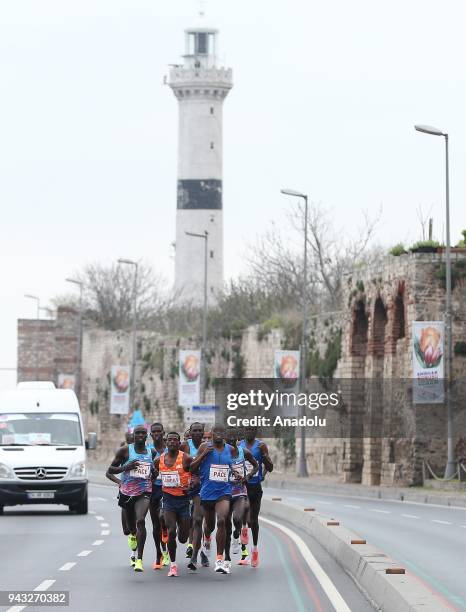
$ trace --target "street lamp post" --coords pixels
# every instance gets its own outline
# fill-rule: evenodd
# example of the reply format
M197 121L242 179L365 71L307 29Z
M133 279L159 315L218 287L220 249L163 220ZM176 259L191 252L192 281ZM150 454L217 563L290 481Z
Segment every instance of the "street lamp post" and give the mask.
M201 358L201 392L202 396L201 399L202 403L205 403L206 390L205 388L206 376L205 357L207 337L207 315L208 283L208 230L201 234L186 231L185 234L192 237L199 238L204 240L204 299L203 312L202 335Z
M83 332L83 292L84 282L71 278L67 278L66 282L72 283L78 286L80 291L79 302L78 329L77 359L76 370L76 391L79 401L81 401L82 379L82 354Z
M307 297L308 293L307 288L307 254L308 232L308 195L291 189L282 189L281 193L289 196L301 198L304 200L305 209L304 213L304 250L303 273L303 298L302 321L301 358L301 366L300 370L301 380L301 390L305 393L306 385L306 344L307 322ZM298 477L308 477L305 440L306 428L304 424L301 426L300 447L300 456L298 470ZM305 411L304 406L301 406L301 417L305 415Z
M138 269L138 263L132 260L122 258L118 259L118 264L125 264L134 266L133 291L133 310L132 333L132 350L131 373L130 396L131 407L134 411L134 404L136 381L136 368L137 346L137 291Z
M450 396L450 387L452 380L452 367L453 355L452 332L452 297L451 274L451 251L450 228L449 165L449 135L441 130L432 126L422 125L414 125L417 131L436 136L443 136L445 140L445 171L446 193L446 245L445 254L446 276L446 301L445 320L447 348L446 373L447 384L446 389L447 413L447 463L445 471L445 478L450 478L456 473L456 469L453 440L453 409Z
M36 382L39 378L39 367L40 335L39 324L40 318L40 297L30 294L24 294L24 297L36 301L37 309L37 316L36 339L35 364L35 374Z

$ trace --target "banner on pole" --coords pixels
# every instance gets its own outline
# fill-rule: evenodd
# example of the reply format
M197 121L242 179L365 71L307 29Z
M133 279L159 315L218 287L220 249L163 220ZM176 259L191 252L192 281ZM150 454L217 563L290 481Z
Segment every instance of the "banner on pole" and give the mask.
M216 416L219 410L219 405L198 404L198 405L189 406L185 406L184 413L185 424L190 425L195 422L201 423L212 426L214 425L216 420Z
M122 366L118 365L111 368L111 384L110 407L110 414L120 414L124 415L128 414L130 405L130 370L129 366Z
M274 357L274 377L277 381L277 388L285 394L288 392L291 397L299 392L300 362L300 351L292 350L276 350ZM296 416L299 410L293 401L282 406L282 414L285 416Z
M76 380L75 375L70 374L66 374L60 373L58 376L58 388L61 389L68 389L75 390L75 388Z
M417 404L440 403L444 402L444 323L440 321L414 321L412 325L412 354L413 376L413 403Z
M201 354L200 350L179 350L179 383L178 404L181 406L192 406L200 403L200 372Z

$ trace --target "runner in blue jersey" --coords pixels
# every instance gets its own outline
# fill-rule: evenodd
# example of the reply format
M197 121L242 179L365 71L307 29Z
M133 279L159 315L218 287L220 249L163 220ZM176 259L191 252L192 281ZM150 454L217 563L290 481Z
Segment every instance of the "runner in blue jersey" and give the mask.
M156 550L156 557L152 567L155 571L162 569L163 565L168 565L169 561L168 552L165 544L165 550L162 550L163 544L161 541L161 535L166 529L163 517L162 508L162 482L160 476L154 478L149 508L153 527L153 537ZM159 458L161 454L167 450L164 438L164 428L162 423L154 422L151 426L151 431L152 443L147 446L153 450L153 459Z
M152 451L146 447L147 432L144 426L140 425L134 428L134 443L127 446L120 447L107 471L111 474L122 474L119 499L119 506L125 508L131 532L136 528L137 548L137 558L134 565L135 572L143 572L142 559L146 536L145 518L149 507L152 484Z
M249 450L259 464L259 470L250 480L247 484L247 489L250 506L248 524L251 529L253 541L251 567L258 567L259 563L258 543L259 529L259 520L258 520L263 492L261 483L264 478L266 473L273 471L273 464L269 455L267 445L256 438L257 428L248 426L245 430L245 439L240 441L239 445L244 448ZM241 542L247 545L247 528L243 526L241 537Z
M189 495L191 500L192 521L190 537L190 543L187 548L186 556L191 559L187 567L194 572L197 568L198 554L201 546L203 514L200 502L200 478L199 473L194 473L192 477ZM204 424L197 422L191 424L188 434L187 440L182 444L181 449L184 452L195 458L202 443L204 435ZM201 562L203 566L209 566L209 562L204 552L201 550Z
M243 522L246 521L249 508L247 489L247 484L256 473L260 467L250 451L236 444L239 439L238 430L236 427L228 427L226 431L226 441L232 448L232 454L233 458L231 479L232 483L232 498L229 516L227 520L227 527L225 553L225 566L227 570L231 570L231 564L230 549L232 530L232 519L234 526L234 541L232 551L235 554L239 552L239 537ZM247 565L247 549L246 551L246 559L243 555L238 565Z
M225 574L230 572L224 565L223 555L225 547L226 533L226 522L229 514L232 488L230 480L231 466L233 461L232 452L232 447L225 443L225 426L215 425L212 430L212 442L202 444L199 448L196 457L191 464L191 472L195 473L199 468L201 480L201 490L200 494L205 523L205 533L209 538L217 525L216 541L217 549L217 554L214 571Z

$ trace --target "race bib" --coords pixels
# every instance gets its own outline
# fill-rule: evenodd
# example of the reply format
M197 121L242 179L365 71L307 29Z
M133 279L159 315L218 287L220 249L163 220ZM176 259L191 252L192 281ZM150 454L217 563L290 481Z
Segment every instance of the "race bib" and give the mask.
M138 467L135 469L130 470L130 475L134 478L148 479L150 476L151 470L151 466L149 463L143 462L145 463L140 463Z
M229 482L229 465L218 465L212 464L210 467L209 480L219 482L225 482L225 483Z
M253 466L250 462L246 460L245 463L245 465L246 473L249 474L254 470Z
M178 487L181 485L180 481L180 477L178 471L161 471L162 485L165 487Z
M244 466L241 462L240 464L233 464L232 467L233 476L233 480L238 480L244 478L245 474L244 470Z

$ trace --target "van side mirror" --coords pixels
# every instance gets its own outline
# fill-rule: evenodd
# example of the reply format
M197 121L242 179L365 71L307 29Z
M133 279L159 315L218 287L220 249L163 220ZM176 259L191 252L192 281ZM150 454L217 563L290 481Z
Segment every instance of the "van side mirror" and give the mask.
M97 433L93 432L89 432L88 434L88 438L86 441L86 449L91 450L95 450L97 446Z

